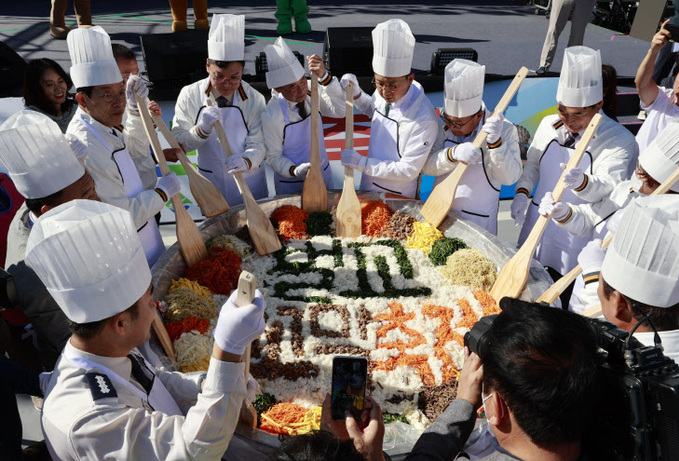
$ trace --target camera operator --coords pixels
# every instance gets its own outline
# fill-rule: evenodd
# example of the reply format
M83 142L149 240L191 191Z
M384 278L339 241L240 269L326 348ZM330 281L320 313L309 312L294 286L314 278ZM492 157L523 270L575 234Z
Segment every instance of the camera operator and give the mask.
M612 241L604 257L599 276L598 294L604 316L609 321L625 331L633 332L635 338L645 345L653 346L657 339L652 326L657 330L663 346L664 354L679 363L679 196L675 195L636 198L625 211Z
M586 319L575 314L503 297L500 303L502 311L489 327L487 332L475 341L474 336L490 318L486 317L473 328L468 346L477 353L466 351L466 358L459 380L457 397L420 438L406 461L470 459L465 453L460 453L465 442L474 428L477 408L483 404L489 424L498 444L495 451L482 459L487 460L580 460L585 458L582 454L581 437L586 433L598 395L597 339L595 331Z

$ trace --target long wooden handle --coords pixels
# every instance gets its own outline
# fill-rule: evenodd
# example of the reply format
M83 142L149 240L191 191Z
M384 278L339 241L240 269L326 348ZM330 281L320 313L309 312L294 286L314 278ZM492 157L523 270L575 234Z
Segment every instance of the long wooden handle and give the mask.
M135 94L135 98L141 117L143 125L157 161L162 175L165 176L171 172L164 156L162 148L154 128L154 123L145 101L139 95Z
M537 246L549 222L549 218L540 215L525 242L517 252L502 269L491 291L491 295L499 302L502 297L507 296L515 298L519 297L525 286L529 276L531 262ZM555 201L560 200L565 190L563 179L564 175L572 168L576 167L580 162L602 119L601 114L595 114L574 151L552 192Z
M423 206L421 210L422 215L433 227L438 227L448 214L453 205L456 190L469 165L465 162L461 162L456 166L455 170L433 189L428 199ZM505 111L526 77L529 70L524 66L520 69L500 100L492 113L491 117L497 116ZM473 141L473 145L480 149L483 148L487 138L487 133L481 129Z
M311 72L311 110L310 114L311 120L311 148L310 161L311 165L310 169L316 169L320 172L319 132L319 106L318 83L318 77L315 72Z
M310 162L310 166L305 179L302 191L302 209L308 213L322 211L327 211L327 187L324 181L321 170L319 139L319 102L318 77L316 73L312 71L311 76L311 109L310 116L311 120L310 127L311 131Z
M561 294L582 272L582 267L578 264L575 268L555 282L537 301L552 304ZM653 196L663 194L670 190L673 185L679 181L679 167L674 170L674 171L658 188L649 195ZM614 235L611 231L602 241L601 248L607 249Z

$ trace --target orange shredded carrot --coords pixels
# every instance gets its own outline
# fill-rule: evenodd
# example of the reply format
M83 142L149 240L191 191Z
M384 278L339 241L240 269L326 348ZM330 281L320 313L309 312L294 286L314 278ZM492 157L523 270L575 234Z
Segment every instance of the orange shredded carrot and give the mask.
M283 402L275 405L260 416L262 416L260 429L275 434L296 435L296 431L294 425L304 422L305 417L309 410L306 408L296 404L288 402Z
M380 237L386 230L389 224L391 213L388 207L382 201L370 201L361 204L362 222L362 233L370 237Z
M475 297L481 304L483 308L483 316L486 316L494 314L498 314L502 311L493 297L485 291L480 289L478 290L474 290L473 293Z
M173 341L180 337L182 333L183 333L195 330L202 334L203 334L210 328L210 321L207 319L203 319L191 316L185 318L180 321L170 322L166 323L166 328L171 339Z
M463 341L462 336L451 328L451 324L454 316L454 310L448 307L431 304L425 304L422 309L423 314L433 318L439 318L439 324L436 329L436 334L437 342L435 346L435 356L444 364L441 368L443 377L442 382L445 383L458 376L459 372L452 361L448 352L444 346L451 341L455 341L462 345Z
M307 232L306 220L310 215L298 207L290 205L285 205L272 212L271 219L277 224L279 235L286 240L295 239L304 239L308 237Z

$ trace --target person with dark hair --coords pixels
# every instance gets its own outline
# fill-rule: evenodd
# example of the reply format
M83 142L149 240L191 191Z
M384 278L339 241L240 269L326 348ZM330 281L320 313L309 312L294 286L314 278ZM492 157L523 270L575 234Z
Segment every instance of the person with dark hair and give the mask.
M26 66L24 73L24 81L22 94L26 108L40 112L46 115L58 124L62 132L65 132L78 107L74 97L68 91L72 89L73 85L71 78L57 62L47 58L41 58L29 62Z
M457 397L449 406L420 437L406 461L443 460L467 460L471 458L461 449L474 428L478 408L483 405L490 428L498 444L496 450L480 459L487 460L551 460L572 461L584 459L582 443L589 430L588 423L594 416L594 403L600 394L596 332L587 319L576 314L504 297L500 302L501 311L485 335L490 346L482 350L482 358L466 349L466 355L458 386Z
M242 204L243 200L232 174L240 171L255 199L266 198L269 194L263 162L266 154L262 125L262 115L266 108L265 97L243 80L245 39L244 15L214 14L207 43L208 55L206 66L208 77L182 88L176 103L172 131L178 141L188 150L196 149L198 168L205 177L212 181L231 206ZM222 123L232 154L225 162L223 150L213 125L218 121ZM208 99L213 105L207 105Z
M659 32L655 34L651 42L651 46L639 67L635 79L635 83L641 103L641 108L646 111L646 118L635 138L641 151L645 148L665 126L668 122L679 121L679 77L675 76L672 87L666 88L658 85L652 78L655 67L655 61L661 49L667 45L671 39L678 40L671 37L671 33L663 27L671 20L667 19L663 24Z
M113 55L117 63L122 76L124 85L126 85L130 75L139 75L139 68L136 56L132 50L126 46L118 43L113 43L112 46Z
M76 157L56 124L43 115L29 110L25 110L11 116L0 128L0 159L7 169L17 189L26 199L10 224L7 236L7 254L4 266L15 281L19 309L29 318L37 334L41 364L45 369L52 370L57 359L70 334L66 322L66 317L33 270L25 264L26 244L34 224L41 215L53 208L74 199L99 200L94 187L93 179ZM48 163L50 168L43 168Z
M610 118L617 121L618 108L617 81L617 72L614 66L606 64L602 64L603 97L603 104L602 111Z
M351 439L342 441L340 437L330 432L321 430L312 432L284 439L280 447L274 454L270 456L269 461L366 461L365 457L357 451Z
M600 249L602 262L599 276L598 295L604 317L621 329L631 332L642 344L652 346L656 342L655 327L662 342L663 354L679 362L679 195L662 195L638 198L627 207L607 251Z
M221 308L213 333L214 343L207 373L186 374L157 369L140 355L138 348L149 339L151 326L158 313L152 293L151 274L130 212L108 204L85 200L75 200L49 211L35 225L27 244L26 261L36 272L71 322L72 334L63 351L47 388L42 415L42 428L51 458L66 461L90 459L144 460L195 459L216 460L224 454L233 435L246 391L245 365L241 361L247 344L262 334L266 325L263 316L266 304L258 289L252 304L237 307L235 290Z

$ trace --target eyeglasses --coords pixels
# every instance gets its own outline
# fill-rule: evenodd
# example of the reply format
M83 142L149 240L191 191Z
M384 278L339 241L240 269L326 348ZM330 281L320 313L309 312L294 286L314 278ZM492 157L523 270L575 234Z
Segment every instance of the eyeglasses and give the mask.
M223 82L227 82L232 85L234 85L240 83L242 79L242 75L233 76L229 77L223 76L220 74L217 73L213 74L213 76L217 82L221 81Z
M92 93L92 98L97 97L95 98L103 99L106 103L111 104L120 101L124 101L126 97L126 91L124 86L122 89L116 92L112 91L108 91L104 93Z
M392 92L396 91L400 86L400 83L393 84L391 83L385 83L377 81L373 78L371 81L374 87L380 89ZM404 80L407 80L407 77L404 77Z
M464 122L460 121L453 121L447 118L447 116L444 111L443 113L441 113L440 117L447 126L450 126L459 129L463 127L469 123L473 120L474 120L477 114L475 114L470 117L465 121Z

